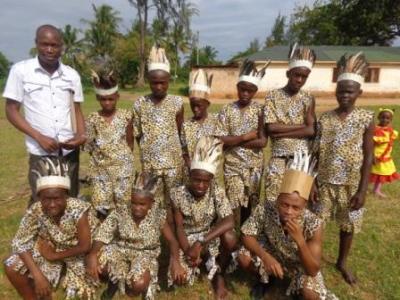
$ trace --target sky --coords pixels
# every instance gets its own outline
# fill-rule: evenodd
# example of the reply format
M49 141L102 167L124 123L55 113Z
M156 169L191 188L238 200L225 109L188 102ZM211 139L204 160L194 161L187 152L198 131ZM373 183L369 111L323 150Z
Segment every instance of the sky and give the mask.
M254 38L258 38L262 44L270 33L277 14L289 16L296 5L312 4L315 0L282 0L278 1L270 0L192 0L199 10L199 15L194 17L192 21L192 30L199 33L199 46L212 45L218 52L218 58L225 61L236 53L245 49ZM121 31L126 32L130 27L136 15L135 9L129 4L128 0L1 0L2 6L0 13L0 49L10 61L15 62L29 57L29 51L34 45L34 36L36 28L40 25L48 23L60 27L70 24L75 27L85 29L87 25L83 24L82 19L93 19L93 13L92 4L98 5L105 4L111 5L119 12L122 19Z
M277 14L289 15L296 4L312 3L312 0L303 0L299 1L287 0L274 1L266 0L192 0L199 10L199 15L194 17L192 21L192 30L199 33L199 46L210 45L217 49L219 59L226 60L236 53L245 49L254 38L259 38L262 43L269 34ZM68 24L83 29L87 26L80 20L93 18L92 4L98 5L107 4L119 11L122 19L121 31L126 31L130 26L135 18L135 9L129 4L128 0L35 0L2 0L2 8L0 12L0 51L4 53L9 60L15 62L29 57L29 51L34 45L34 38L35 30L39 25L49 23L61 28Z

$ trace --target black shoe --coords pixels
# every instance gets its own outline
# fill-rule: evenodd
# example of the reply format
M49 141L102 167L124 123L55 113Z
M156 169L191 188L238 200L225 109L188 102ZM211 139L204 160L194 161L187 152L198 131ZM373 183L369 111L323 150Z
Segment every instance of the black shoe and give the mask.
M118 290L118 285L109 282L106 291L105 289L101 295L100 299L103 300L109 300L113 299L113 298Z
M260 300L264 299L264 296L267 290L268 286L268 284L267 284L259 282L252 287L250 295L252 300Z

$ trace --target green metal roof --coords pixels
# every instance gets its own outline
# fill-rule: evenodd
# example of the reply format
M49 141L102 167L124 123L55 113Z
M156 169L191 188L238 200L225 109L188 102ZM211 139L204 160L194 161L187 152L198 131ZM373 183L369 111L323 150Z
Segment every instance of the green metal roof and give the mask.
M400 47L363 46L310 46L315 52L317 57L317 61L324 62L329 62L336 61L345 53L352 54L361 51L365 54L368 61L370 62L400 62ZM257 61L265 61L269 59L273 61L288 61L289 46L275 46L273 47L264 49L251 55L247 56L247 58Z

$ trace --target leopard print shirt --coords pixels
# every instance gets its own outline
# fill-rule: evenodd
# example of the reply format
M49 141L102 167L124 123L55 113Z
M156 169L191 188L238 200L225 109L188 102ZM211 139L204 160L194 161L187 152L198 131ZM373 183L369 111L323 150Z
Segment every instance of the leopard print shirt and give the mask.
M161 231L166 221L166 211L158 208L154 205L148 212L145 218L137 225L134 221L130 209L119 209L112 211L106 219L100 226L94 238L96 240L105 244L116 243L119 247L137 250L150 250L160 248L160 239Z
M358 185L360 180L360 171L363 160L363 135L373 120L374 116L372 112L357 107L342 121L335 111L329 111L322 114L318 120L317 129L317 134L313 147L315 152L318 152L319 160L318 167L318 181L328 183L342 185Z
M207 118L201 123L193 119L186 120L183 124L182 132L181 136L182 148L187 149L190 160L191 159L195 149L197 142L201 137L206 136L210 136L214 135L216 125L217 121L217 114L208 114Z
M200 199L195 199L186 186L179 186L171 191L171 199L176 209L179 209L182 214L184 219L183 226L186 234L200 233L201 232L208 231L215 220L227 217L227 216L232 215L232 209L223 189L214 184L212 184L205 196Z
M117 167L121 177L127 177L133 175L133 154L126 141L126 129L129 123L132 119L132 112L124 109L118 109L115 114L111 122L112 123L107 123L103 117L97 112L91 113L86 120L86 129L87 141L83 149L90 153L91 157L89 167L90 173L92 177L97 175L99 167L101 169L112 167Z
M282 88L268 92L265 98L264 119L265 124L276 123L288 125L299 125L304 124L304 120L308 109L313 101L313 96L307 92L300 90L295 96L291 97ZM275 157L292 156L296 150L308 150L309 144L308 139L296 138L271 138L271 155Z
M39 237L52 243L57 251L62 251L78 245L78 235L77 224L81 217L87 211L91 232L93 235L98 224L95 214L89 203L83 201L75 198L68 198L64 214L62 216L59 224L57 224L43 212L41 202L39 201L33 204L27 211L22 219L18 230L12 242L13 253L21 253L33 250L35 244Z
M134 124L134 129L135 135L139 140L139 144L140 148L142 165L144 170L178 168L182 166L182 152L179 134L176 122L176 116L179 111L183 109L183 101L181 97L177 96L167 95L166 98L157 104L153 103L149 95L140 97L136 100L133 106Z
M289 271L301 269L301 261L298 252L298 247L295 241L290 236L285 234L283 227L280 221L279 214L275 203L267 201L264 203L260 203L254 210L249 218L245 222L241 228L242 233L246 235L257 236L258 239L265 241L265 250L276 259ZM303 229L303 234L306 241L310 240L318 229L322 226L322 222L317 216L307 209L305 209L299 220L299 224Z
M218 116L218 121L215 134L217 136L227 136L231 135L236 136L242 135L254 130L258 130L259 122L259 118L263 110L263 106L256 102L252 102L245 108L241 109L236 102L234 102L224 106ZM262 167L263 163L263 149L249 149L238 146L226 150L224 154L225 156L224 168L231 168L237 170L239 170L244 167L249 168Z

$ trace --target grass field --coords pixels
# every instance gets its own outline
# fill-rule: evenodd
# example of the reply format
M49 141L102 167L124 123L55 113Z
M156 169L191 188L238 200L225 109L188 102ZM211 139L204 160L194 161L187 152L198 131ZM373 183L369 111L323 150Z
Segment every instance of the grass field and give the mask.
M338 245L338 231L334 224L330 223L326 229L324 241L323 270L327 287L342 299L400 299L400 202L398 196L400 192L400 183L396 183L384 187L384 191L389 195L388 199L382 200L369 195L367 199L367 212L365 216L363 230L355 239L353 248L350 258L350 266L355 272L359 280L359 284L353 288L345 284L334 268ZM29 189L27 181L27 157L22 134L12 127L5 118L3 104L0 113L0 164L0 258L5 258L10 250L10 242L18 227L21 217L24 213L29 195ZM193 287L180 288L174 291L165 291L165 282L161 283L163 288L157 299L212 299L212 292L205 277ZM232 299L249 299L249 287L254 283L238 271L230 277L229 285ZM7 280L1 266L0 271L0 299L18 299L18 296ZM85 115L98 109L98 105L93 95L88 93L83 108ZM81 163L81 178L86 174L88 157L83 153ZM394 155L396 164L400 165L400 158L399 143L395 143ZM131 101L122 99L118 106L127 108L131 106ZM400 129L400 119L395 117L394 128ZM221 105L213 104L209 110L217 112ZM186 117L190 115L189 105L185 104L185 111ZM326 109L323 104L318 106L318 112ZM84 188L83 193L89 195L91 190ZM61 299L62 293L58 292L54 298ZM390 106L399 112L400 107ZM271 296L267 299L277 299L277 296ZM124 96L131 93L125 91ZM115 299L125 299L123 296ZM129 95L131 99L136 95ZM376 110L376 106L369 108Z

